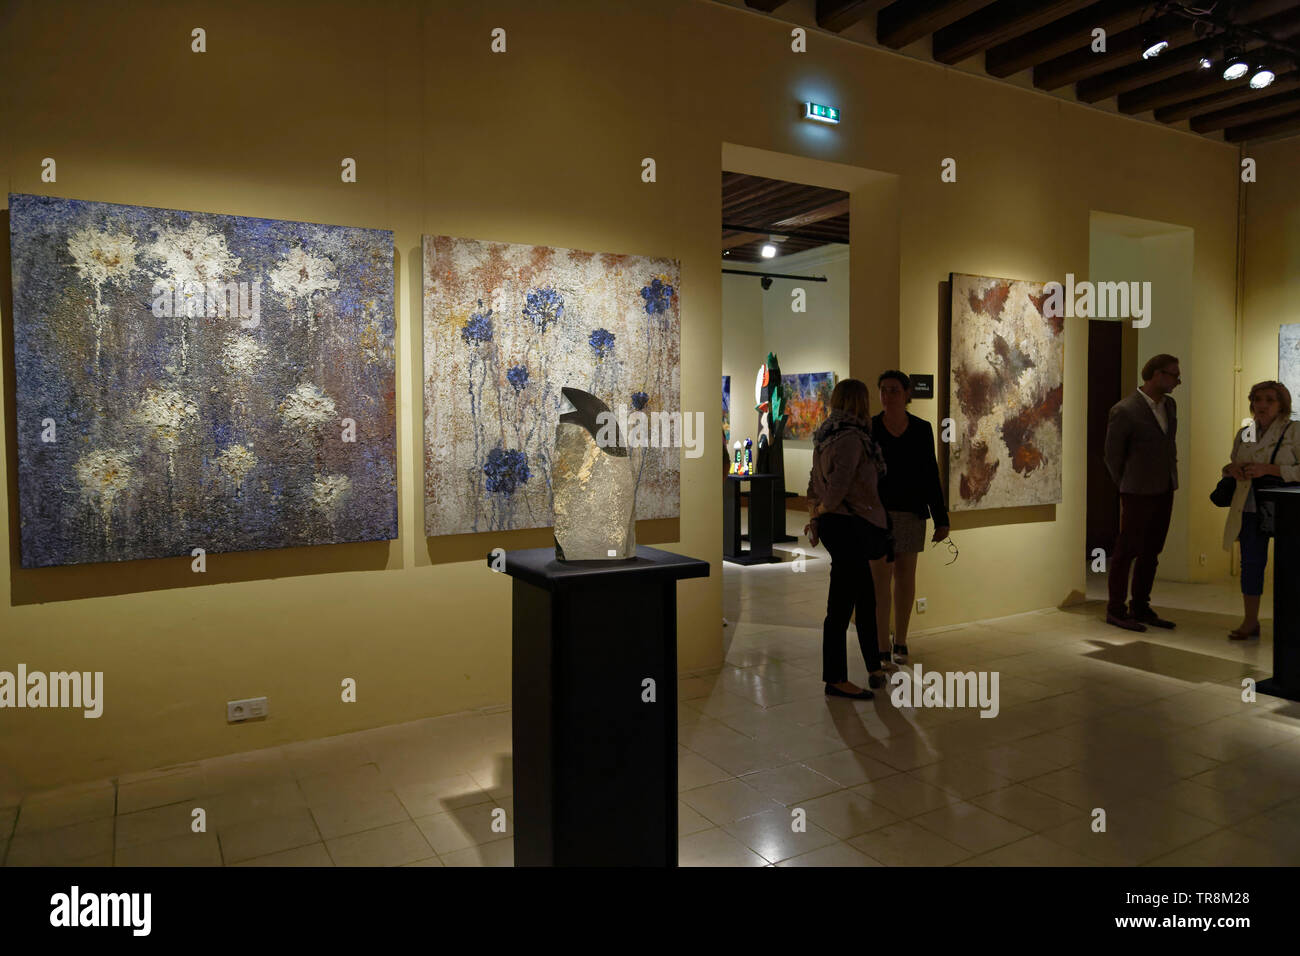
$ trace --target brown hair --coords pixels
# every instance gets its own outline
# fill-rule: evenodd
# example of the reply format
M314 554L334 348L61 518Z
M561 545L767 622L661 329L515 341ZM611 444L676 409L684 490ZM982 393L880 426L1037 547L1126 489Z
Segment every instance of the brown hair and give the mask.
M1172 355L1165 353L1161 353L1149 359L1142 369L1142 381L1149 382L1153 377L1156 372L1171 364L1178 363L1179 359Z
M869 390L863 381L851 378L841 380L835 386L830 397L830 406L832 410L841 410L847 415L866 421L870 418Z
M1250 390L1248 400L1252 409L1257 396L1260 392L1270 390L1275 393L1279 407L1278 416L1284 420L1290 419L1292 411L1292 396L1287 386L1278 381L1267 380L1254 384Z

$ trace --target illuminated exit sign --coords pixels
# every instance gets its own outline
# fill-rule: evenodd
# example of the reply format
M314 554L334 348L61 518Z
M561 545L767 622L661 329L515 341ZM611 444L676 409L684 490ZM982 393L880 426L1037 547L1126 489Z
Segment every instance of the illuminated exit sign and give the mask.
M804 107L804 118L807 119L830 124L838 124L840 120L840 112L838 108L809 102L805 102Z

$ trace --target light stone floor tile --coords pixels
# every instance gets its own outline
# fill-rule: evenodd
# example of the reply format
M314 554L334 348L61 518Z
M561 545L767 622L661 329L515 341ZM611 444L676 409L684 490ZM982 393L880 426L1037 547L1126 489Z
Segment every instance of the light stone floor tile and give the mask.
M797 824L790 811L784 810L774 810L751 816L727 825L723 829L768 861L773 863L796 856L839 842L836 836L805 820L802 824Z
M264 788L280 784L292 783L294 779L291 767L277 747L207 759L199 761L204 777L205 792L213 793Z
M168 805L182 801L196 799L206 792L204 775L201 767L196 763L150 773L130 775L119 780L116 813L121 815Z
M11 838L5 860L6 866L28 866L65 865L89 858L107 854L112 858L114 821L111 817L92 820L60 828L19 833Z
M462 773L453 776L393 786L393 791L412 818L493 801L493 796L490 791L481 787L473 775ZM497 793L503 797L511 795L512 788L496 786Z
M341 837L326 841L327 849L336 866L395 866L426 859L434 852L414 822L408 821Z
M905 820L849 839L848 844L887 866L947 866L968 858L973 854L916 824L912 821Z
M333 867L334 863L329 854L323 841L283 851L230 865L246 867L258 866L289 867Z
M971 798L969 802L1002 818L1036 833L1084 817L1084 810L1022 785L1013 785Z
M714 828L679 838L679 867L721 867L766 866L769 861L745 846L743 842L720 828Z
M310 811L322 838L328 839L412 819L395 794L387 792L346 794L336 800L313 805Z
M954 864L960 867L983 866L1006 867L1096 867L1102 864L1036 834L1005 845Z
M322 837L309 810L302 808L277 816L257 819L242 823L218 827L217 832L220 838L222 855L227 863L234 863L321 841Z
M679 800L678 805L678 837L685 836L703 830L712 828L714 824L693 808Z
M187 834L149 843L140 844L118 849L115 856L115 865L121 867L219 867L223 865L222 854L217 835L209 832Z
M454 851L441 857L442 866L514 867L513 839L511 838Z
M1032 831L1002 818L972 803L962 802L925 813L913 818L913 822L959 846L976 854L984 853L1032 835Z
M868 782L852 789L851 791L905 818L914 816L958 802L960 798L949 792L906 774L899 774Z
M884 865L844 842L836 843L805 854L781 861L775 865L785 867L797 866L814 867L854 867L858 866L879 867Z
M691 753L678 758L678 791L689 790L730 779L733 775L697 754Z
M680 793L680 799L716 825L723 825L779 807L779 803L738 779L734 779Z
M840 839L846 839L898 821L901 817L879 804L874 803L858 793L842 790L805 803L801 808L806 812L808 821L831 833Z
M50 830L114 816L116 803L115 785L110 781L84 786L75 786L34 794L25 799L21 805L17 821L16 834L25 834L40 830Z
M787 807L822 796L843 788L840 784L801 764L790 764L786 766L742 776L741 781L768 797Z
M831 779L842 788L850 788L875 779L896 774L899 770L851 748L804 760L805 766Z
M495 812L503 809L494 804L481 804L417 818L414 822L435 852L444 857L449 853L470 847L513 837L513 822L508 811L503 815ZM496 820L503 820L504 832L493 828Z
M196 818L191 814L195 807L188 803L183 803L120 815L116 819L115 845L119 849L184 836L191 833Z

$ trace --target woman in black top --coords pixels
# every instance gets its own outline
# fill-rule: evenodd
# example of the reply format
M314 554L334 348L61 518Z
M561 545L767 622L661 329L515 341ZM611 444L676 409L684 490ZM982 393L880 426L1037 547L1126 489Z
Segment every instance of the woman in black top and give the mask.
M891 564L883 559L871 562L876 594L877 632L884 661L889 656L891 589L894 609L893 653L896 663L907 662L907 633L916 590L915 580L917 556L925 547L926 516L934 518L933 542L943 541L949 534L949 521L941 487L932 428L928 422L907 412L906 407L910 400L910 379L902 371L888 370L879 377L878 384L883 411L872 418L872 435L884 455L888 470L879 483L879 495L890 517L896 559Z

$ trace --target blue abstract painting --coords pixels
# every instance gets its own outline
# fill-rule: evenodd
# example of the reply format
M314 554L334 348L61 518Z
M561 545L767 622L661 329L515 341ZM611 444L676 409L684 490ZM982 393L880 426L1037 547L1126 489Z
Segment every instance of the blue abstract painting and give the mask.
M425 529L428 536L552 526L551 460L565 387L577 388L596 396L620 417L680 415L679 267L675 260L438 236L424 237L424 321ZM680 447L629 447L636 476L636 517L642 519L678 516Z
M730 376L722 376L722 419L724 435L724 441L730 441Z
M393 234L383 231L24 195L10 195L22 565L34 567L225 552L396 538Z

